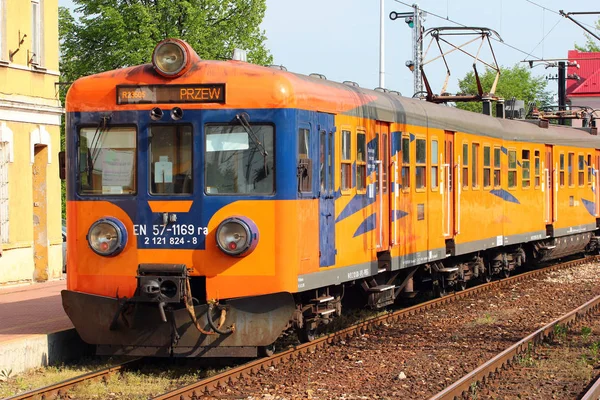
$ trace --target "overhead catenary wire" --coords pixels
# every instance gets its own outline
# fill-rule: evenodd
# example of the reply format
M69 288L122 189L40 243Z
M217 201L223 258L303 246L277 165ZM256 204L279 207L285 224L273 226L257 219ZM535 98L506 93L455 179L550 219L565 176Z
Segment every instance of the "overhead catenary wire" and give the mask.
M428 14L438 18L466 28L469 27L459 22L453 20L447 17L444 17L434 13L427 10L420 9ZM506 46L527 56L531 56L531 54L512 45L506 42L493 37L490 38ZM412 8L413 6L400 0L393 0L396 2ZM532 56L536 59L541 60L538 56Z
M525 1L534 5L538 7L543 9L543 10L551 12L557 15L561 15L560 13L554 10L550 9L535 2L530 0L525 0ZM580 23L589 27L593 29L597 29L595 27L586 23L582 22L580 22Z

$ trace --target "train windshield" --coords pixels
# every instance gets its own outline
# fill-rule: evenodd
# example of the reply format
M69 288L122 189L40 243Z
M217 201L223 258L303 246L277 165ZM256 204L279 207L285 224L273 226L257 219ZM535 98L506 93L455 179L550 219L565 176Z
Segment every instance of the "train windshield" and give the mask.
M275 189L273 154L274 128L270 125L250 125L251 133L242 125L206 125L205 130L206 139L205 154L205 190L207 195L238 194L244 195L267 194L273 194Z
M79 183L78 190L80 194L90 195L107 194L115 195L134 194L136 190L135 174L136 162L136 129L132 127L90 127L80 129L79 142Z

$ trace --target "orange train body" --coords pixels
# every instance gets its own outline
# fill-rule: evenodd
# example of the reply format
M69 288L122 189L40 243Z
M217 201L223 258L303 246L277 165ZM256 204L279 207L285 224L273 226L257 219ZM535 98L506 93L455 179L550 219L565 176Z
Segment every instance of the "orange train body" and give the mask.
M83 339L98 346L99 353L180 356L222 356L251 355L270 346L283 330L294 328L309 340L321 323L340 313L343 290L353 287L363 290L368 306L379 307L392 303L401 291L411 292L430 278L438 291L464 286L471 279L506 274L529 258L548 259L594 248L600 208L597 167L600 163L600 140L588 131L552 126L546 129L533 122L499 119L385 93L235 61L201 61L185 43L171 40L189 56L178 76L166 77L150 64L102 73L75 81L67 94L67 186L68 288L63 294L64 307Z

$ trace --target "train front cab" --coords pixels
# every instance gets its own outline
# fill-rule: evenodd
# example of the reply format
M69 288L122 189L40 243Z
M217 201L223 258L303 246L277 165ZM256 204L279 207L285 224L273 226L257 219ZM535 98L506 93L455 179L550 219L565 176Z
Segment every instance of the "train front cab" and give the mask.
M309 273L335 264L335 231L331 216L335 213L333 115L309 112L313 130L321 126L324 138L309 141L314 161L322 144L327 152L324 180L313 179L311 196L298 193L298 158L290 156L299 144L297 110L285 108L225 108L205 104L165 103L143 104L128 102L107 107L105 102L93 102L98 98L115 98L115 88L122 84L119 76L142 73L144 82L166 83L152 77L150 65L117 73L107 73L77 81L67 95L67 153L68 289L62 293L64 308L84 341L97 345L100 354L115 354L175 356L255 356L257 347L269 346L288 325L296 306L292 294L302 289L298 271ZM241 101L234 85L227 82L229 99ZM323 174L320 162L311 164L313 178ZM235 78L225 72L223 80Z

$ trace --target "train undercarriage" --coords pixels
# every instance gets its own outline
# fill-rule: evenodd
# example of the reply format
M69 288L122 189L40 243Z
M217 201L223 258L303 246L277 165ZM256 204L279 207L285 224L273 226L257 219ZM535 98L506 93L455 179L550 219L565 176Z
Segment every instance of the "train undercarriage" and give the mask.
M487 283L496 276L507 277L517 268L529 262L543 262L585 252L599 252L600 238L589 232L511 246L506 246L461 256L456 256L418 266L391 271L389 254L381 253L379 259L379 274L369 277L294 294L282 293L228 300L220 303L196 297L198 293L205 293L203 277L190 277L184 265L154 264L140 265L138 272L138 290L133 298L106 297L64 290L62 294L64 308L84 341L97 345L97 354L116 355L184 357L251 357L271 354L274 350L274 343L282 333L296 332L301 342L312 341L323 328L342 315L342 307L380 309L393 304L400 297L413 297L417 292L431 290L439 297L451 291L464 290L472 279Z

